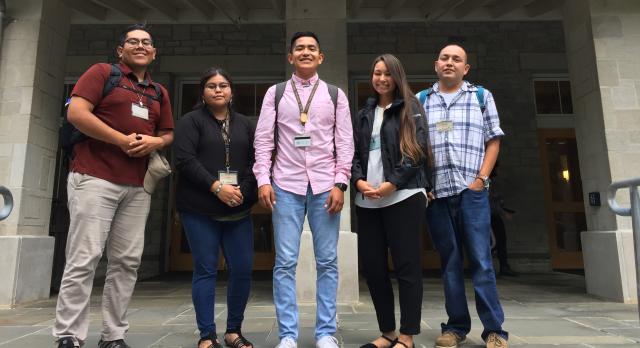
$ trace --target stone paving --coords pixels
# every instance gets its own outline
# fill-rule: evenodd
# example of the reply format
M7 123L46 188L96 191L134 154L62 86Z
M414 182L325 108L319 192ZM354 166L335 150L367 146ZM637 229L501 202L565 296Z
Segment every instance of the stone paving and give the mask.
M548 273L498 279L498 284L507 319L504 326L511 333L510 345L527 348L560 346L565 347L640 347L640 331L637 306L604 301L586 294L583 276L561 273ZM131 304L129 318L131 327L126 340L133 347L196 347L197 335L195 325L195 317L190 295L189 274L168 274L159 279L139 282ZM0 347L53 347L51 331L55 309L55 295L49 299L11 309L0 310ZM243 332L258 347L274 347L278 340L269 276L261 275L254 281L250 302L246 311ZM360 303L338 305L339 330L336 335L343 348L356 348L378 335L373 307L365 284L360 282ZM439 323L446 319L441 280L436 277L426 277L422 310L422 333L415 338L417 348L432 347L435 338L439 333ZM300 304L300 347L314 347L313 330L316 307L312 304ZM92 299L90 334L85 347L96 347L101 325L99 306L101 287L95 287ZM225 297L226 283L220 280L216 308L218 332L224 331L226 314ZM464 347L483 347L480 337L481 326L471 301L473 328ZM468 294L472 294L471 285L467 283Z

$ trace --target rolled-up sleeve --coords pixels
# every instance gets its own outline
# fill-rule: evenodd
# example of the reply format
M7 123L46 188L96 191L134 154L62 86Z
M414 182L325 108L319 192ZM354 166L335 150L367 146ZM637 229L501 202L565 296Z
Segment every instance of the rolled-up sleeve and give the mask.
M485 143L492 139L497 137L501 137L505 135L503 131L500 127L499 117L496 105L493 97L491 93L487 90L485 90L486 94L486 100L485 102L486 108L483 115L483 129L484 141Z
M334 135L336 150L336 160L335 183L348 183L351 176L351 169L354 152L354 148L353 131L348 101L346 96L340 88L338 96L336 114L336 123Z
M258 187L271 183L270 178L270 174L272 163L272 153L275 146L274 141L275 119L276 115L275 106L275 85L268 89L264 97L261 110L256 127L254 140L255 158L255 162L253 167L253 171L256 178Z

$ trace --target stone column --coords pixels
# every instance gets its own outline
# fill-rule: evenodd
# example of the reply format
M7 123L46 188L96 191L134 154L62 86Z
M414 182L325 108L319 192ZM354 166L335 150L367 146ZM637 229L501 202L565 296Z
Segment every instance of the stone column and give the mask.
M640 3L621 0L571 0L565 2L563 10L568 63L571 79L576 125L576 129L588 230L582 233L583 256L588 293L625 302L637 302L635 268L630 218L613 215L606 203L606 191L611 182L640 176L640 61L638 57L640 53ZM603 205L599 207L588 206L588 192L600 192ZM629 205L628 191L618 197L619 202Z
M4 32L0 60L0 184L8 187L13 193L15 206L12 215L0 224L0 306L8 306L48 297L49 292L54 241L48 234L58 135L58 121L60 113L67 41L69 29L69 9L58 0L23 0L18 2L9 2L7 14L11 19Z
M346 2L342 0L327 0L323 1L301 0L286 0L286 41L288 46L291 36L298 31L313 31L319 37L321 49L325 56L324 62L319 69L319 74L322 79L341 88L348 95ZM340 234L338 250L339 276L338 301L343 303L352 302L357 302L359 293L358 276L357 235L351 232L350 221L349 190L345 194L345 205L341 213ZM299 261L297 269L297 290L298 300L302 302L315 302L316 278L315 263L311 235L308 223L305 223L301 244ZM292 71L287 62L288 70L288 79Z

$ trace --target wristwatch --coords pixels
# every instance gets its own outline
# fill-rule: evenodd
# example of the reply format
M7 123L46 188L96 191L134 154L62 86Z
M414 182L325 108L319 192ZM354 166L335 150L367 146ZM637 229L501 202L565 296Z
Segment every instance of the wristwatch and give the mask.
M479 175L475 178L481 179L483 182L483 184L484 188L488 190L490 188L491 180L488 176L485 176Z
M342 191L344 192L346 191L348 187L347 184L343 183L335 183L335 185L334 186L338 188Z

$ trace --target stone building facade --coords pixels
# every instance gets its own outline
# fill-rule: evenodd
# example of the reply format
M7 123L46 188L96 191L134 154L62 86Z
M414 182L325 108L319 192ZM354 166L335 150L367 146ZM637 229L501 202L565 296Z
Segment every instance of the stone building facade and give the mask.
M498 5L509 6L497 0L483 8L474 5L472 18L465 19L455 7L448 16L429 11L422 20L412 17L412 7L397 10L401 18L373 15L375 8L361 8L357 14L341 0L326 0L321 6L311 1L271 1L282 15L271 17L263 7L248 12L242 21L231 24L218 18L208 20L186 15L152 24L158 56L153 68L153 78L169 88L176 117L184 110L185 81L194 81L205 68L216 65L224 67L241 82L284 80L291 72L286 62L288 38L295 30L316 30L327 58L319 73L347 91L354 113L364 93L372 59L380 53L393 52L402 60L411 82L418 86L434 81L433 61L439 48L448 42L458 42L467 48L472 69L467 79L489 88L494 94L506 134L500 156L500 183L506 203L518 213L507 225L509 249L515 267L522 271L548 271L554 268L553 255L557 241L550 239L549 226L558 222L550 215L542 130L549 129L574 131L581 177L579 193L584 219L584 231L579 231L577 243L581 241L588 292L629 302L635 298L635 278L629 218L617 217L605 207L607 186L613 181L638 176L640 155L640 64L637 59L640 35L640 3L620 0L567 0L550 15L525 20L497 17ZM57 233L56 207L64 206L60 190L64 182L57 149L61 106L65 91L92 63L112 61L119 31L133 19L101 15L100 9L69 6L65 0L24 0L7 6L0 58L0 184L12 190L16 203L13 214L0 224L0 249L8 251L0 256L0 277L9 281L0 284L0 305L11 305L48 296ZM177 247L171 238L173 219L171 180L167 180L154 196L149 220L141 278L150 277L170 270L170 250ZM536 83L570 82L572 112L551 115L538 112ZM341 224L341 248L355 245L347 206ZM98 20L70 20L68 14L76 10L94 14ZM520 13L532 13L546 6L543 1L529 0ZM601 193L603 206L590 206L587 198L589 193ZM442 1L409 1L431 9ZM342 268L352 285L357 276ZM309 261L302 260L300 265L314 274ZM154 19L157 13L151 8L149 16ZM629 203L622 194L619 201Z

